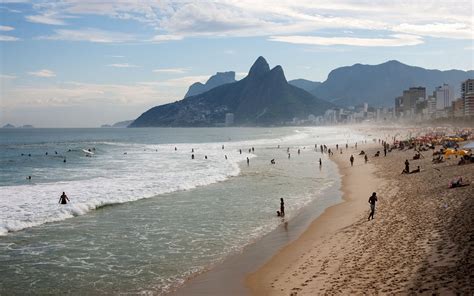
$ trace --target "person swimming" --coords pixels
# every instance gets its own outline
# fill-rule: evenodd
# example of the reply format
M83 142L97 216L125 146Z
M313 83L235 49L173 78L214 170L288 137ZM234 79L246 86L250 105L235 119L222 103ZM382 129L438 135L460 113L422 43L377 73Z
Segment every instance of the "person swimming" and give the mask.
M62 194L63 195L61 195L58 203L63 204L67 204L68 201L70 201L66 194L65 193L64 191Z

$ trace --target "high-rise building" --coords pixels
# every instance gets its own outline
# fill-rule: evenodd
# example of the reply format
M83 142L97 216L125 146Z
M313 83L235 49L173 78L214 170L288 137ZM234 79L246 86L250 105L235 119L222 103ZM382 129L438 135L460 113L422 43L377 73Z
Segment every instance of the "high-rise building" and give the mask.
M455 100L452 105L453 115L455 117L463 117L465 112L464 109L464 101L462 98L458 98L460 99Z
M421 113L423 110L417 110L416 107L417 103L426 99L426 89L423 87L412 87L407 90L404 90L402 96L395 99L395 108L396 116L400 116L407 117L411 116L416 113Z
M443 84L442 86L439 86L435 89L434 94L435 98L436 96L436 106L437 110L443 110L443 109L451 107L452 103L454 100L454 88L448 84Z
M427 102L428 114L431 115L435 114L436 112L436 98L433 96L429 96Z
M462 98L464 101L464 108L465 116L474 116L474 79L469 79L462 83L461 90L462 94Z

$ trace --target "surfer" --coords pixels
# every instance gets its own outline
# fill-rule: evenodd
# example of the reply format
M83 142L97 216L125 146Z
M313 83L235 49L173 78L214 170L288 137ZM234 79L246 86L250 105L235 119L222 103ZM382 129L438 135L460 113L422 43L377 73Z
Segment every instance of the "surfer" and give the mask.
M62 194L63 195L61 195L58 203L63 204L67 204L68 201L70 201L66 194L65 193L64 191Z

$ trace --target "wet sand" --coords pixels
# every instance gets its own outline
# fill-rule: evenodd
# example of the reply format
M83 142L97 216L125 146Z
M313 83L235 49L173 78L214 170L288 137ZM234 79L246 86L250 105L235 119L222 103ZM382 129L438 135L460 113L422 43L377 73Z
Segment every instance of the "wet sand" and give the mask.
M369 154L369 164L364 164L363 157L353 151L355 159L354 167L350 167L347 153L333 156L343 176L342 187L345 202L329 208L311 224L299 239L285 247L254 273L248 274L246 284L253 295L308 295L331 294L389 294L400 293L473 294L474 287L474 185L448 190L448 183L455 175L474 181L474 164L458 166L455 158L440 164L431 164L432 150L422 153L424 159L411 160L414 154L413 150L391 152L385 157L373 157L376 150L382 150L377 144L359 145L359 150L363 149ZM372 191L376 191L379 199L374 220L366 221L369 213L368 198ZM417 174L401 175L404 159L410 159L412 171L420 164L421 172Z

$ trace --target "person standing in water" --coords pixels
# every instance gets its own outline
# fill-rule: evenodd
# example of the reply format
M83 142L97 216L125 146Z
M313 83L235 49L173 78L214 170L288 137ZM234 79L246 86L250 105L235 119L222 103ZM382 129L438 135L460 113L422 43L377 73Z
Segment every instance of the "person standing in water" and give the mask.
M247 166L249 166L249 158L247 156L246 160L247 162Z
M280 198L280 213L281 217L284 217L285 215L285 210L284 199L282 198Z
M319 165L321 168L322 165L322 161L320 157L319 159Z
M70 201L66 194L65 193L64 191L62 194L63 195L61 195L58 203L63 204L67 204L68 201Z
M372 219L370 218L374 219L375 208L375 204L377 201L377 199L376 192L373 192L371 196L370 196L368 201L370 205L370 210L371 210L369 215L368 220Z

